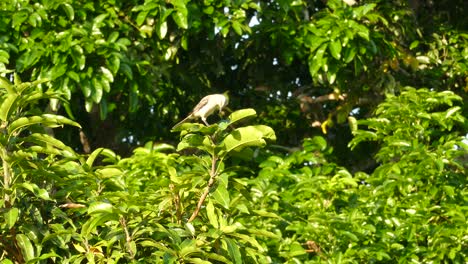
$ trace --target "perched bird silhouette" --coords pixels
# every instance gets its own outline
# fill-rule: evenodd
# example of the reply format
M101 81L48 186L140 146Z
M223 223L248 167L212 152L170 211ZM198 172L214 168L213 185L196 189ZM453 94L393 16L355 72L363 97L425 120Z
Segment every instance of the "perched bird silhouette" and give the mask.
M209 125L206 120L209 115L213 114L217 110L221 111L225 107L228 105L229 99L227 92L223 94L214 94L208 95L202 98L198 104L197 104L189 115L181 121L176 124L172 129L174 129L178 127L185 122L191 119L201 118L205 125Z

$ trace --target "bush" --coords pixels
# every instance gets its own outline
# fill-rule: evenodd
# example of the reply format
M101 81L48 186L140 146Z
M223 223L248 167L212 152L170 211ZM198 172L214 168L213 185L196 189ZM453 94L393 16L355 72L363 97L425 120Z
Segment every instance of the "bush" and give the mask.
M190 122L178 128L182 139L176 148L170 145L149 143L134 150L133 155L123 159L107 149L100 148L86 156L80 155L50 134L49 128L65 125L80 126L69 119L55 114L42 114L43 99L61 99L59 94L42 91L41 82L22 83L16 78L14 83L1 78L1 153L3 177L0 230L0 243L4 263L83 263L125 263L129 262L168 263L295 263L346 262L357 263L434 262L461 263L467 260L466 218L467 214L466 154L468 149L458 132L465 123L459 104L461 99L452 93L408 88L398 96L390 95L377 109L374 117L354 123L352 147L364 141L373 141L380 146L376 158L380 165L370 174L360 172L353 174L327 159L333 151L322 136L304 140L302 149L286 154L276 153L269 149L260 150L275 138L274 130L264 125L244 125L257 114L252 108L234 111L227 119L207 127Z

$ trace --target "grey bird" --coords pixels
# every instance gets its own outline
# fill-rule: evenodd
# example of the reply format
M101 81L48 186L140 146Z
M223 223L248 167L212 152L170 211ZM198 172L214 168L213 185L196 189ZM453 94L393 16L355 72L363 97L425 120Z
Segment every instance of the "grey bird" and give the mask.
M178 127L185 122L191 119L201 118L205 125L209 125L206 120L209 115L213 114L217 110L221 111L224 107L226 107L229 102L229 98L227 92L223 94L214 94L208 95L202 98L198 104L197 104L189 115L181 121L176 124L172 129L174 129Z

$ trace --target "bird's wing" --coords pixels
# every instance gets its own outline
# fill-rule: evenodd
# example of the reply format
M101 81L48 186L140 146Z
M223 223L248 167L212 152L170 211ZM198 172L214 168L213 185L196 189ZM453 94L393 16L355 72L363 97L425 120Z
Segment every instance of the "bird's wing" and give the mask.
M177 124L172 127L172 130L178 127L183 123L195 117L194 114L195 113L199 112L200 110L201 109L207 104L209 100L209 96L204 96L200 101L189 114L188 116L181 121L177 123Z
M201 109L205 106L206 106L209 101L210 96L206 96L204 97L200 100L200 101L194 108L191 113L191 115L200 111L200 109Z

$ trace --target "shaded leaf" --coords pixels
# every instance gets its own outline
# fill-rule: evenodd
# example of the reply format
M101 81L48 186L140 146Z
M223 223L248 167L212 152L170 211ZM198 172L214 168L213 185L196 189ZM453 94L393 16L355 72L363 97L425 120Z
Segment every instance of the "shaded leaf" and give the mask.
M233 240L229 238L224 238L224 240L226 243L228 251L228 253L231 259L235 264L239 264L243 263L242 258L242 256L240 252L239 247L234 240Z

